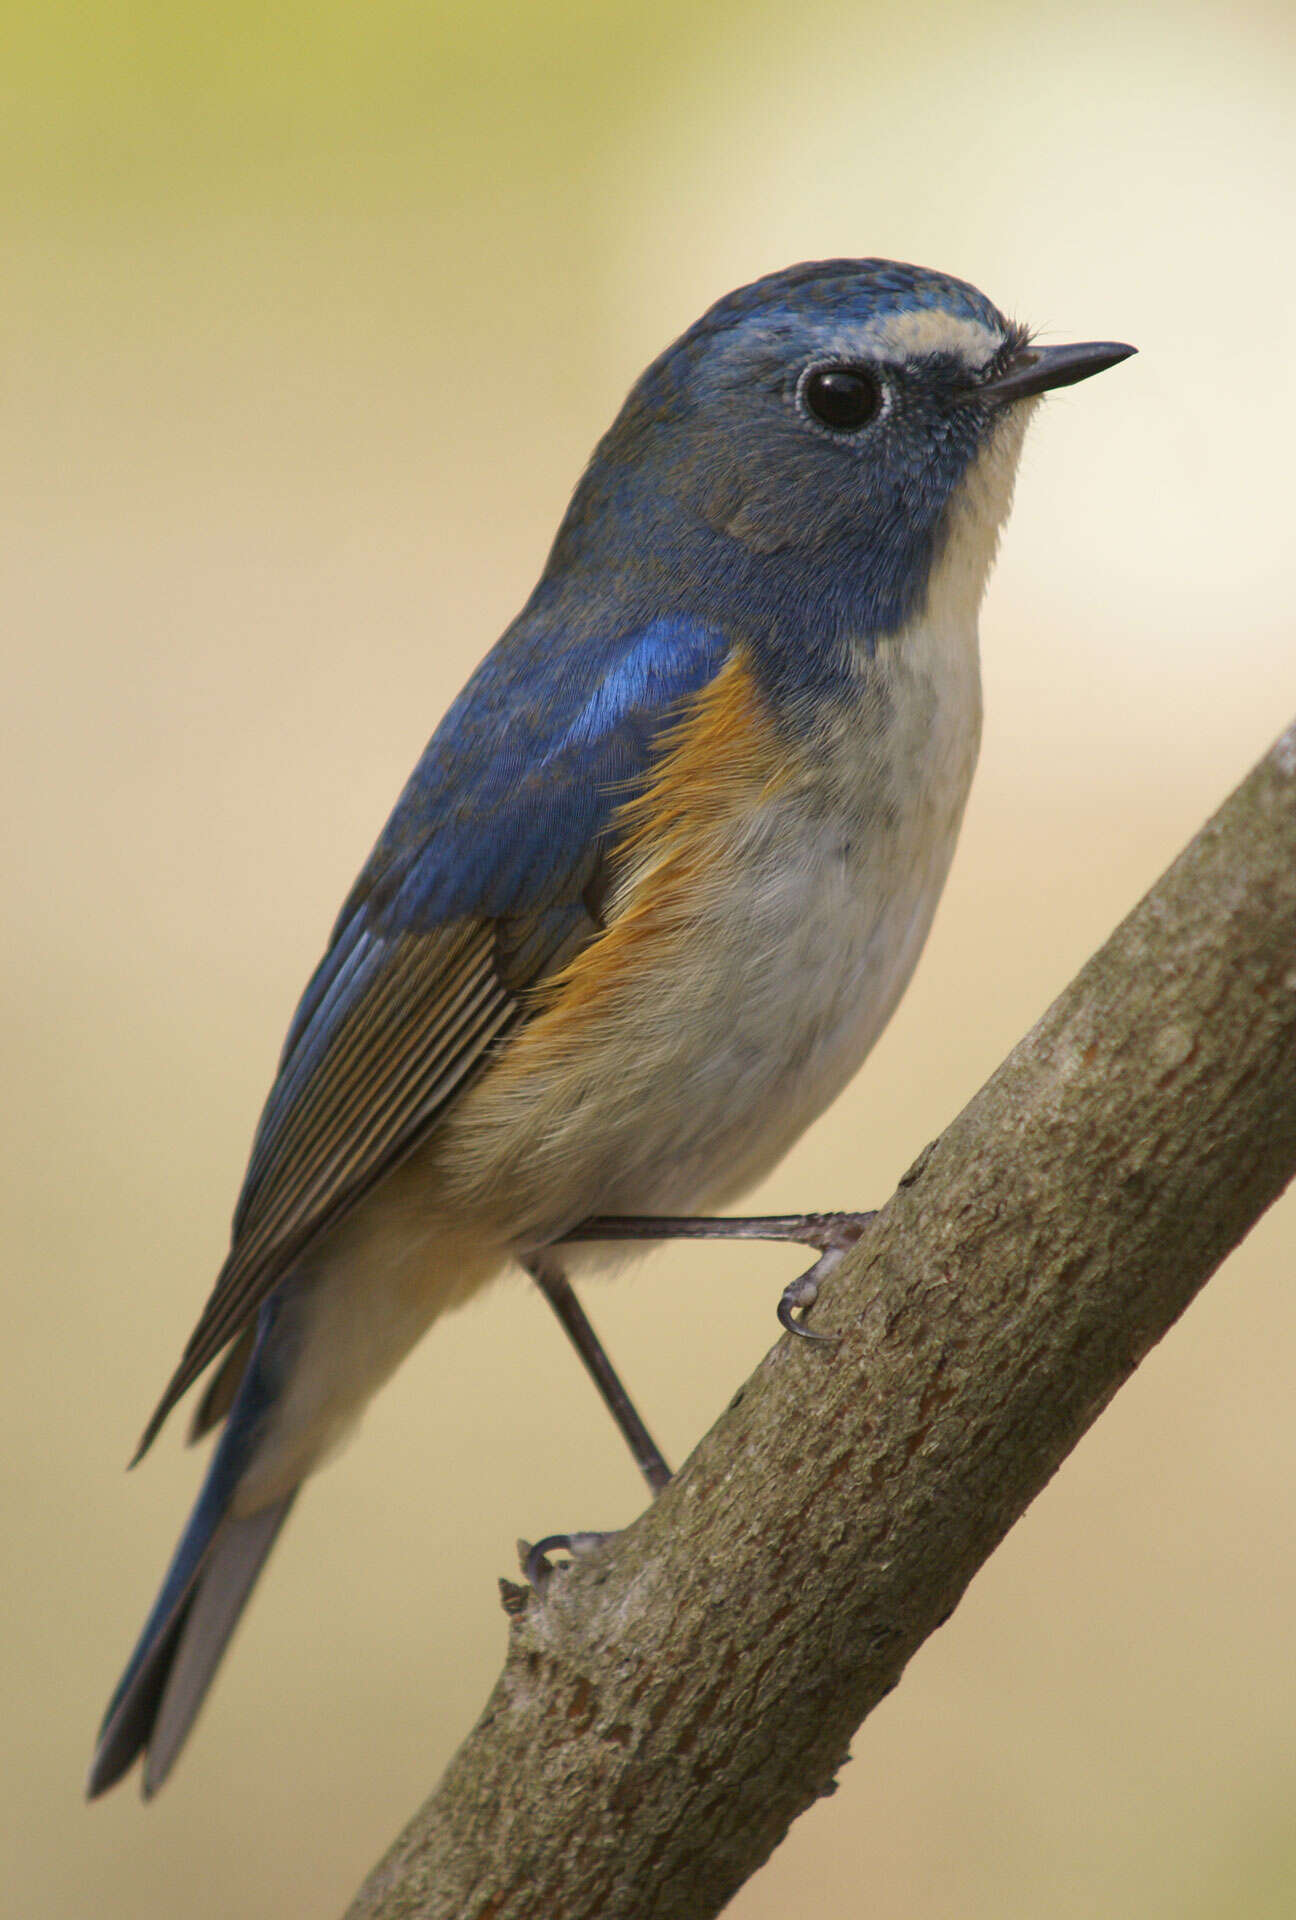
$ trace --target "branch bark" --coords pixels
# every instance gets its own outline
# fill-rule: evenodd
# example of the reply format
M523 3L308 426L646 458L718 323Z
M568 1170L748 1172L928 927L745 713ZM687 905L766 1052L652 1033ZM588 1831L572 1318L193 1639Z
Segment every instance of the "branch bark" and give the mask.
M870 1234L827 1285L813 1324L843 1337L832 1350L781 1339L651 1509L593 1558L558 1573L512 1624L506 1666L480 1719L432 1795L360 1891L347 1920L701 1920L718 1912L818 1795L830 1792L857 1725L898 1680L915 1649L950 1613L974 1574L1116 1391L1296 1171L1296 722L901 1183Z

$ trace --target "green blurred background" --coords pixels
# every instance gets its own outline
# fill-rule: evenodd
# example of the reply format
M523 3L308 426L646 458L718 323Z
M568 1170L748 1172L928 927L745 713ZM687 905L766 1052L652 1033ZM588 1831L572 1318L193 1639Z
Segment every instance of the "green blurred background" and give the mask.
M191 1498L198 1465L173 1432L129 1481L121 1469L218 1265L241 1164L287 1016L344 890L439 712L528 591L583 457L643 363L724 289L800 257L885 253L961 273L1053 338L1128 337L1142 357L1042 410L983 624L988 717L982 766L949 892L916 983L864 1076L757 1197L769 1209L877 1202L1296 709L1290 471L1296 306L1291 117L1296 47L1287 6L683 4L72 5L6 8L0 40L2 599L6 639L5 1298L0 1907L53 1920L333 1914L435 1778L487 1693L506 1639L494 1587L519 1534L626 1521L642 1504L636 1475L546 1310L516 1283L440 1327L300 1507L177 1776L147 1813L129 1789L88 1810L79 1799L94 1728ZM815 1809L731 1909L742 1920L809 1914L891 1920L1237 1919L1296 1912L1295 1209L1280 1204L1105 1416L859 1738L839 1795ZM594 1296L593 1312L671 1454L680 1458L767 1347L788 1253L665 1253Z

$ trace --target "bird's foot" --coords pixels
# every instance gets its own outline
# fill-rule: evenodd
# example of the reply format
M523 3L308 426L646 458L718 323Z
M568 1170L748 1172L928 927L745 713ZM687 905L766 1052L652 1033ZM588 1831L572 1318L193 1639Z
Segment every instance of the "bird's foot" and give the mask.
M519 1560L529 1586L539 1592L556 1569L547 1557L552 1552L566 1552L574 1562L590 1555L616 1536L615 1532L586 1532L549 1534L533 1545L523 1541L518 1542Z
M777 1310L777 1319L787 1331L801 1338L823 1344L836 1344L841 1336L819 1333L808 1327L799 1316L815 1304L822 1284L839 1264L847 1251L856 1245L876 1216L875 1210L866 1212L810 1214L801 1217L801 1231L796 1236L798 1243L818 1248L821 1255L813 1266L784 1289Z
M876 1211L819 1213L785 1216L721 1217L597 1216L585 1221L565 1235L567 1241L698 1239L753 1239L805 1245L816 1249L820 1256L813 1267L783 1290L777 1317L786 1330L802 1338L823 1343L835 1343L837 1337L814 1332L798 1317L815 1303L821 1285L849 1249L856 1244L876 1217Z

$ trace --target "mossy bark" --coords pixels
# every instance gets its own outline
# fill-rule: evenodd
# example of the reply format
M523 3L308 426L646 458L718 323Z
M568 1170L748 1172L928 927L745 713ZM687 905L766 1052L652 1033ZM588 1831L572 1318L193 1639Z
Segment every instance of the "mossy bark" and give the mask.
M1296 1171L1296 725L1291 728L922 1159L824 1291L812 1324L842 1337L832 1349L781 1339L650 1510L591 1559L557 1573L511 1624L507 1663L483 1714L432 1795L358 1894L348 1920L700 1920L719 1911L818 1795L830 1792L855 1730L1114 1393Z

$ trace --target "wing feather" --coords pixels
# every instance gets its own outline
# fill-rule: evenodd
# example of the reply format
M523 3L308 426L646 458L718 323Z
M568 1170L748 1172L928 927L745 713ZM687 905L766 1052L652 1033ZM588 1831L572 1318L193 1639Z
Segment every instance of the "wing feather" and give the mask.
M659 744L687 701L712 680L728 649L718 634L682 619L659 619L607 636L564 638L542 593L487 659L432 740L339 918L330 945L294 1016L256 1137L233 1225L231 1251L135 1455L145 1452L175 1402L228 1344L242 1333L294 1261L412 1149L530 1011L529 987L569 959L598 931L597 905L613 821L654 762ZM221 1393L198 1413L201 1426L220 1416Z
M233 1336L239 1333L286 1268L323 1230L401 1159L485 1058L492 1043L519 1017L520 1003L495 976L491 929L478 926L470 943L436 934L408 940L385 961L380 984L342 1025L336 1050L322 1061L262 1161L255 1190L240 1210L240 1228L202 1316L139 1445L145 1451L171 1408ZM448 969L441 964L437 949L453 944L458 950Z

